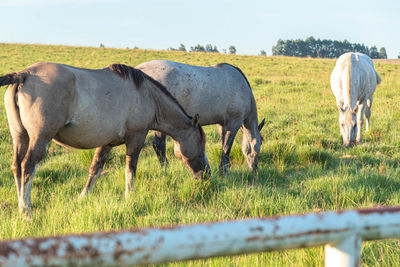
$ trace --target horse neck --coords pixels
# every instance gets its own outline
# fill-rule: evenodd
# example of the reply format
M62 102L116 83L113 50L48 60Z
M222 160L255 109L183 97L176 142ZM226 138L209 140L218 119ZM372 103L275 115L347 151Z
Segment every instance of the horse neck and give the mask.
M251 143L256 141L256 143L257 143L261 142L261 138L260 133L258 129L258 121L257 110L255 105L252 105L252 109L251 113L248 117L248 118L244 120L242 127L243 136L243 140L247 143Z
M247 128L244 126L242 128L243 135L243 139L250 143L250 142L254 142L255 139L258 143L260 140L259 133L257 127L253 127Z
M195 129L191 124L191 120L188 116L178 104L171 98L165 94L158 88L154 87L156 88L152 88L152 93L153 99L155 103L156 111L154 123L152 128L159 131L163 132L171 136L175 140L179 139L183 136L188 134Z

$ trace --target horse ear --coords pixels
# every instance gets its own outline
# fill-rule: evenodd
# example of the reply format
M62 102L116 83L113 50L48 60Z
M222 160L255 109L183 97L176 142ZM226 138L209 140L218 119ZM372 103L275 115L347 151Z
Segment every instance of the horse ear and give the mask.
M258 126L258 131L260 132L263 127L265 123L265 117L260 124Z
M195 114L195 115L192 119L192 125L196 127L200 126L199 125L199 114Z

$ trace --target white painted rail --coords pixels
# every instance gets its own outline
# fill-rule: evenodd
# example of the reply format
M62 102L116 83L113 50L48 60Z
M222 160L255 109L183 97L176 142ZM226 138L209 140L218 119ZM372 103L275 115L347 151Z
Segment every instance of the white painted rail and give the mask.
M307 214L202 224L112 232L40 238L28 238L19 240L0 241L0 266L90 266L112 266L157 263L231 255L326 245L326 266L360 266L361 241L391 238L400 238L400 207L384 207L386 208L352 210L333 212L311 213Z

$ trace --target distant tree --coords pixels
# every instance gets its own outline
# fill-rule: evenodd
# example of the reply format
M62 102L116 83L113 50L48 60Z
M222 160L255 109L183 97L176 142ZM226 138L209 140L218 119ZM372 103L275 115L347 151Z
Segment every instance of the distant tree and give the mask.
M236 50L235 46L231 45L229 48L229 53L232 54L236 54L237 50Z
M351 43L346 40L342 41L321 39L315 39L312 35L304 41L300 39L294 40L285 40L279 39L276 44L276 45L272 47L272 55L276 56L277 55L293 56L302 57L313 57L332 58L336 58L345 53L348 52L354 51L366 54L373 58L383 57L385 53L383 51L379 53L375 45L369 49L369 48L363 44Z
M186 50L185 45L181 43L178 49L179 51L183 51L186 52Z
M275 56L280 55L284 55L287 53L284 50L284 46L285 42L281 39L280 38L277 42L276 46L273 46L272 49L272 55Z
M399 60L400 58L400 53L399 51L398 58Z
M384 47L381 47L379 51L379 58L387 59L387 55L386 50Z
M191 47L190 50L192 52L205 52L205 50L204 46L203 46L199 44L198 43L195 47Z
M100 47L101 48L105 48L105 45L101 43L100 44L99 48Z
M305 42L307 50L307 56L313 57L317 57L317 50L316 43L317 41L312 35L305 40Z
M166 50L171 51L182 51L186 52L186 49L184 45L183 44L179 44L181 45L177 48L170 47Z
M267 54L265 50L260 50L260 51L259 55L262 56L267 56Z
M369 50L369 56L374 59L379 58L379 54L378 50L376 46L372 46Z
M369 55L369 51L368 46L367 48L364 44L360 45L362 44L353 44L353 51L355 52L359 52L364 54Z
M218 50L216 46L212 46L211 44L207 44L205 48L206 53L207 52L218 53Z

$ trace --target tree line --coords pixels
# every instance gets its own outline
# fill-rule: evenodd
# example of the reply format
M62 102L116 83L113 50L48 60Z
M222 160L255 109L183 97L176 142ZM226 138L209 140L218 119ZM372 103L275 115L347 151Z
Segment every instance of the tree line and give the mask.
M215 45L207 44L205 46L198 44L195 46L190 47L189 53L190 52L201 52L220 53ZM181 45L177 48L173 48L173 47L168 48L169 51L182 51L186 52L187 51L185 45L183 44L179 44ZM232 45L228 48L229 54L236 54L236 50L237 51L235 46ZM227 52L226 48L221 51L226 54Z
M275 56L281 55L288 56L322 58L337 58L344 53L349 52L360 52L365 54L372 58L387 58L386 48L382 47L378 50L376 46L368 47L363 44L355 43L351 43L346 40L342 41L332 40L326 40L316 39L311 36L304 40L299 39L295 40L285 40L279 39L276 44L276 45L272 47L272 55Z

